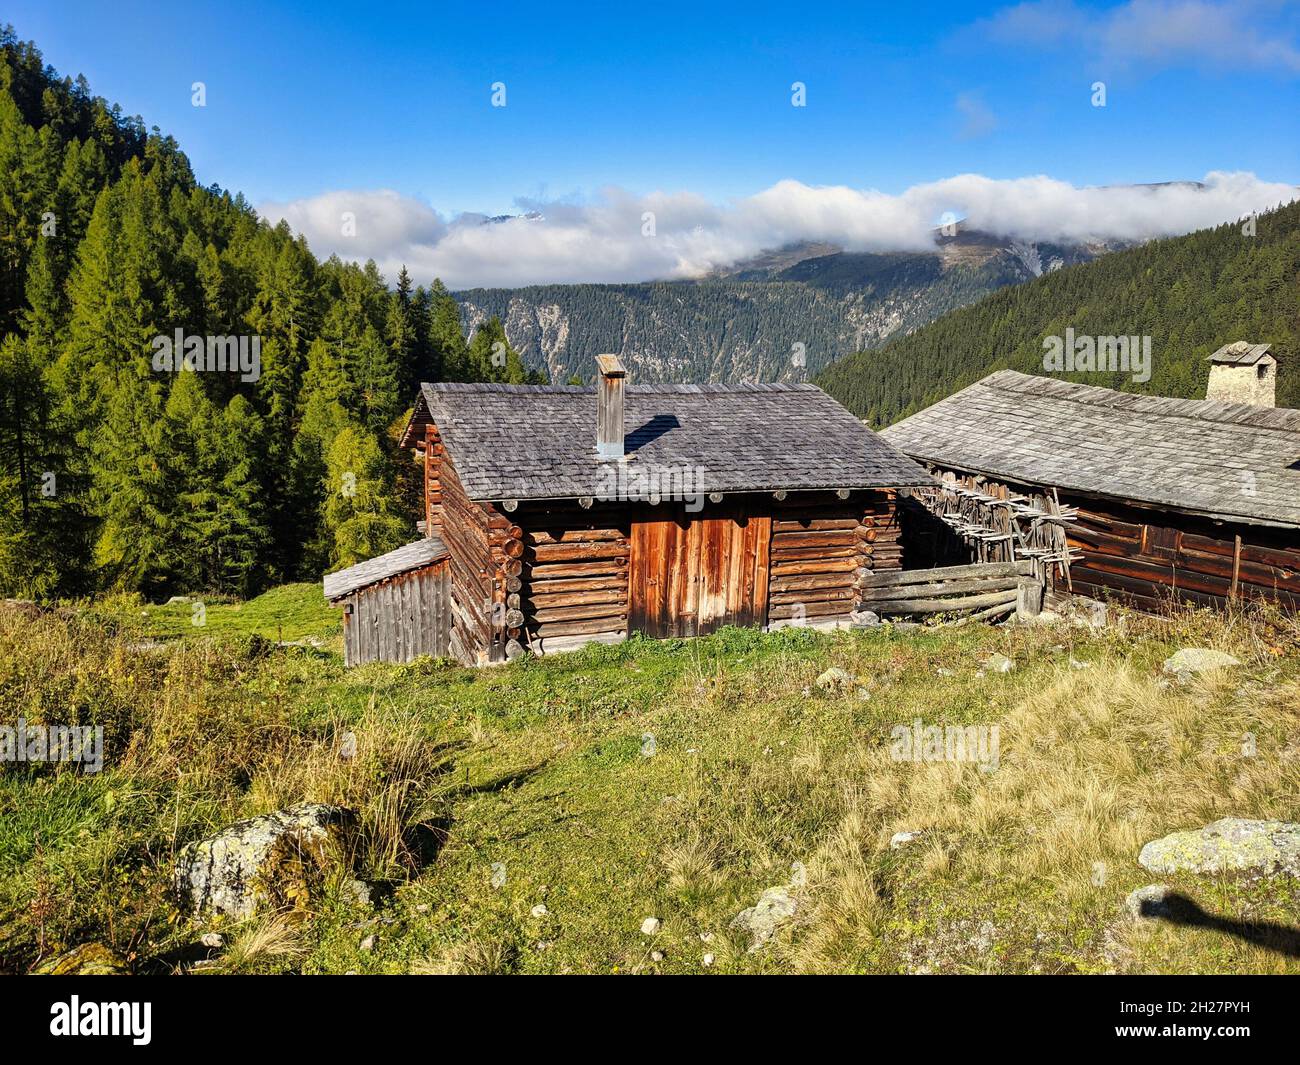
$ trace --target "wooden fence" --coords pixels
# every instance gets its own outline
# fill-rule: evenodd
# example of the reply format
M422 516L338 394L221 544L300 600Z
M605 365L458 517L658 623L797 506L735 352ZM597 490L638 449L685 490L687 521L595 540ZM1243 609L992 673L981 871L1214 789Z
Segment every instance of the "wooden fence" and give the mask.
M980 563L940 568L867 573L858 579L859 608L882 615L896 615L975 612L969 620L992 619L1013 611L1022 616L1036 615L1042 609L1043 581L1035 575L1034 560L1024 559L1015 561Z

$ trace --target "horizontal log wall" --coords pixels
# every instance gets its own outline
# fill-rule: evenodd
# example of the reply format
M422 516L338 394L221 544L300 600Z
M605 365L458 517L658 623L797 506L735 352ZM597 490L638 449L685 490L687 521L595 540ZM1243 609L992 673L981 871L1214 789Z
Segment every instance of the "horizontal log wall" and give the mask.
M858 580L866 573L901 569L902 555L895 493L891 490L853 492L848 500L839 500L834 493L800 493L772 503L772 530L768 609L769 627L780 627L805 621L811 624L847 623L859 600Z
M1300 610L1300 536L1259 527L1223 524L1170 512L1159 512L1103 501L1075 498L1070 501L1079 507L1078 519L1070 528L1070 544L1084 557L1071 565L1069 586L1055 589L1099 598L1116 597L1146 611L1158 611L1173 601L1220 608L1230 601L1271 600L1290 612Z
M464 664L475 665L504 657L501 610L493 611L494 603L505 600L503 567L499 567L493 548L501 543L500 526L509 524L491 506L470 501L465 491L434 425L426 427L425 470L426 532L440 537L448 549L452 616L449 639L449 653Z
M630 550L630 507L600 504L584 509L575 502L521 503L514 517L520 533L518 588L510 593L509 603L520 611L520 644L540 654L573 648L587 642L615 642L627 635L629 610L628 565Z

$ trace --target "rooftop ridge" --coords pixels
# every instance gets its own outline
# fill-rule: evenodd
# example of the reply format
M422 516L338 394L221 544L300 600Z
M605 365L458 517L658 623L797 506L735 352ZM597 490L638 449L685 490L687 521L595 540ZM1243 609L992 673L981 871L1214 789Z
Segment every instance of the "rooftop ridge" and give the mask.
M626 385L628 393L647 395L656 394L678 395L689 394L742 394L823 391L812 383L791 383L779 382L761 383L743 382L735 384L708 383L704 384L663 384L651 383ZM593 395L595 390L594 386L556 385L529 385L486 382L423 382L420 387L431 392L464 392L499 393L521 395Z
M1300 410L1288 408L1260 408L1249 405L1122 392L1104 387L1022 373L1005 368L988 375L975 384L1003 391L1023 393L1028 392L1066 401L1123 410L1133 410L1193 421L1246 426L1285 433L1300 432Z

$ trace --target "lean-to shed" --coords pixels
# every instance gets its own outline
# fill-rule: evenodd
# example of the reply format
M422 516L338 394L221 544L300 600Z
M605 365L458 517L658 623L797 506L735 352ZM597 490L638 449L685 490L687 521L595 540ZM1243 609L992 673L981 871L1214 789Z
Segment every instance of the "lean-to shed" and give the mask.
M449 552L436 536L423 539L324 577L325 598L343 610L345 665L352 666L374 661L405 662L422 655L441 657L448 656L451 619Z

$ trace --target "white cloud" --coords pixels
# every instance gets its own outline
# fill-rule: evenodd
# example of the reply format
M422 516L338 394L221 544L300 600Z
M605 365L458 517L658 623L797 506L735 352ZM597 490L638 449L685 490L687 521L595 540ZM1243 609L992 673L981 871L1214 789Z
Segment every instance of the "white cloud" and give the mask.
M1187 65L1233 75L1262 69L1300 75L1300 49L1291 30L1272 20L1270 11L1279 5L1249 0L1214 2L1210 0L1134 0L1108 8L1082 7L1070 0L1030 0L999 12L980 24L994 39L1013 44L1045 48L1066 47L1091 62L1151 73L1172 65Z
M1201 188L1187 184L1083 189L1043 176L996 180L971 173L915 186L898 195L838 186L809 186L790 179L722 206L687 192L638 195L612 187L587 203L529 203L540 217L491 222L476 214L444 219L428 203L390 191L335 191L288 203L260 205L260 213L272 223L283 219L306 236L315 252L357 261L373 258L390 280L404 263L419 283L440 276L449 287L510 286L556 282L622 282L696 277L800 240L832 243L853 251L923 250L933 246L934 229L946 212L968 219L971 226L1021 240L1074 242L1171 236L1233 220L1300 197L1295 186L1260 181L1251 173L1208 174ZM343 214L355 216L355 236L343 235ZM653 215L653 235L648 235L647 215Z

